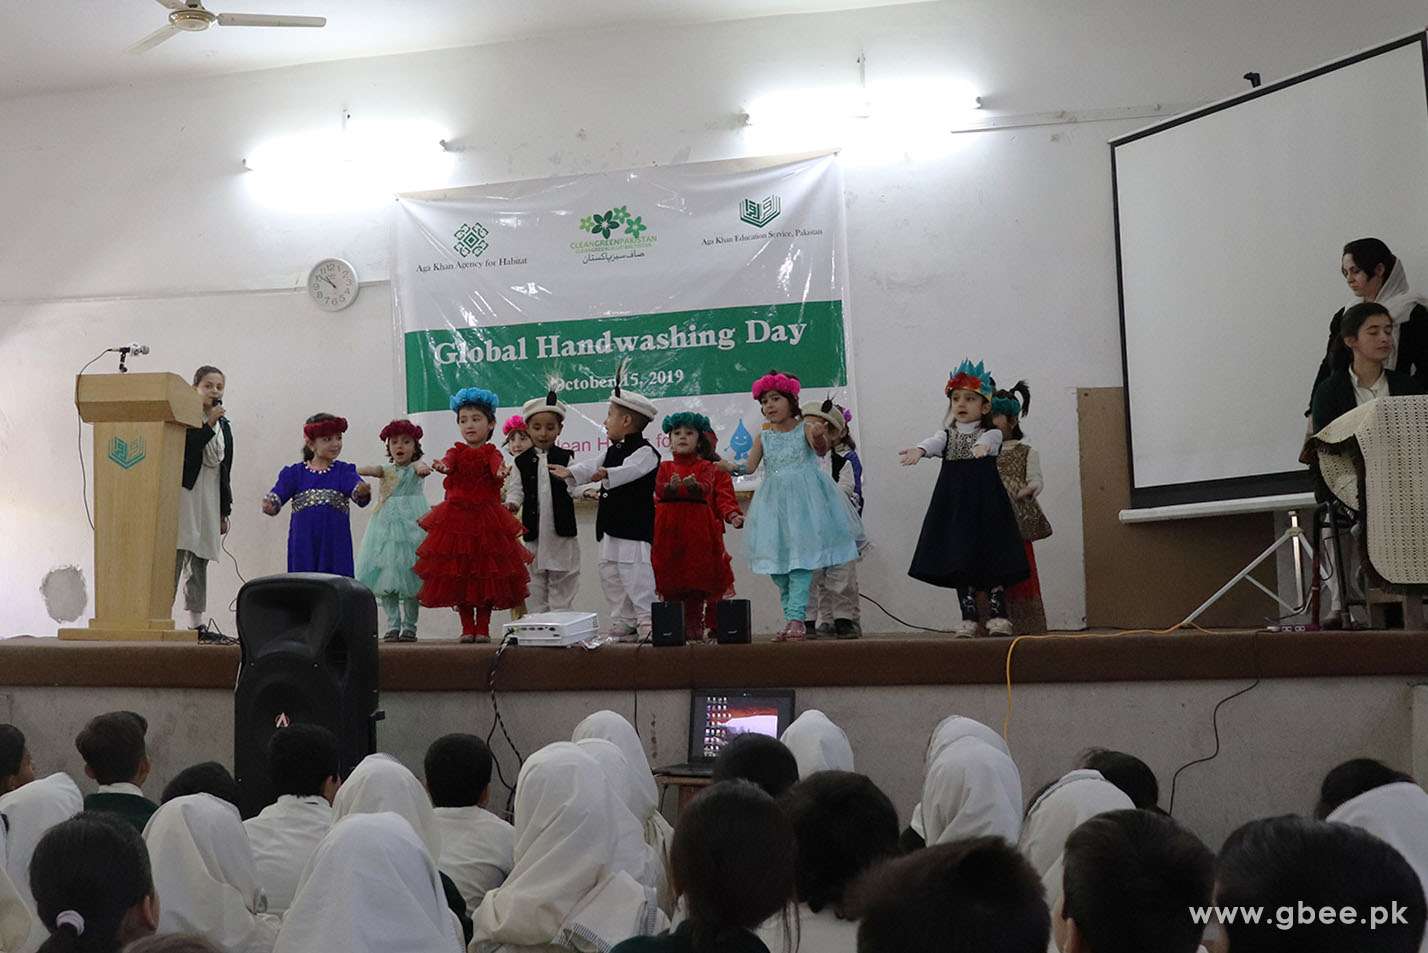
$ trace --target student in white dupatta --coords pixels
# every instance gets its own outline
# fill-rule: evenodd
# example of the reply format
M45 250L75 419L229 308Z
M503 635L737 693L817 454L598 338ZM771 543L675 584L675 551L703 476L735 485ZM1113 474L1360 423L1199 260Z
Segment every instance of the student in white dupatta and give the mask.
M622 829L620 818L629 811L619 802L600 766L575 743L549 744L527 759L518 778L515 808L515 865L504 885L488 892L475 917L476 930L469 953L547 953L564 950L603 951L630 937L655 934L669 925L652 891L637 880L639 873L617 864Z
M457 885L465 902L468 915L473 915L487 892L504 882L514 863L514 830L511 824L485 809L489 801L492 760L488 746L478 736L454 733L439 738L429 747L424 760L425 783L431 798L442 841L442 852L437 864Z
M953 715L943 718L934 729L930 737L924 762L924 772L929 772L937 756L948 746L961 738L970 737L977 738L1009 755L1009 751L1003 738L992 729L984 724L963 716ZM923 817L923 805L919 802L913 809L909 826L902 836L902 844L905 850L921 847L930 842L927 837Z
M437 869L423 841L405 818L393 812L355 814L338 821L315 853L300 882L295 900L284 918L274 953L460 953L464 948L459 922L447 903Z
M334 822L331 802L340 786L337 739L331 731L319 725L295 724L274 732L267 749L269 773L278 800L244 823L253 853L259 879L268 895L268 911L281 915L291 905L300 875Z
M630 807L643 826L645 840L655 851L666 867L673 835L673 828L660 812L660 799L659 790L640 739L631 724L619 714L609 710L601 710L590 715L580 722L573 733L572 740L577 742L590 738L601 738L614 744L624 757L628 769L632 791Z
M438 865L443 849L442 838L430 798L425 788L412 772L389 754L378 753L365 757L344 782L333 802L335 821L353 814L389 812L397 813L409 823L422 841L434 863ZM447 874L438 870L441 883L449 906L461 922L464 936L470 938L471 920L466 911L466 902L459 889Z
M1014 845L1020 832L1022 795L1019 772L1009 755L976 737L968 736L959 739L942 749L929 769L923 787L922 802L926 841L930 845L986 835L998 836Z
M1042 878L1048 909L1057 910L1062 900L1064 873L1064 854L1067 837L1083 822L1097 815L1111 811L1135 809L1129 796L1106 780L1099 772L1088 769L1076 769L1063 776L1041 793L1028 810L1017 846ZM1053 936L1051 950L1057 949Z
M18 953L26 944L32 934L38 935L42 930L29 907L20 895L4 867L0 865L0 953ZM0 835L0 853L4 848L4 838Z
M1375 787L1341 804L1327 816L1328 821L1352 825L1373 834L1397 850L1417 874L1424 891L1428 896L1428 794L1417 784L1411 781L1401 781ZM1419 948L1428 953L1428 931Z
M636 879L646 886L654 888L662 900L669 897L672 904L672 893L669 889L665 857L661 858L644 840L643 826L635 813L639 806L630 778L628 765L620 749L611 742L598 738L588 738L575 743L581 750L595 760L605 774L610 787L626 810L618 819L620 831L617 846L616 865L629 871L644 870ZM668 909L663 902L661 908Z
M267 913L267 900L259 883L251 849L237 807L207 793L178 797L161 806L146 825L144 837L150 856L156 891L160 898L159 933L193 933L203 936L227 953L270 953L277 935L278 918Z
M5 819L4 826L8 828L5 838L4 866L18 894L30 909L34 910L34 901L29 882L29 867L36 846L43 835L55 825L79 813L83 806L83 796L75 783L66 773L56 773L20 786L0 798L0 813Z
M833 770L850 772L854 770L854 757L846 733L819 710L811 709L804 712L789 725L780 739L793 753L798 764L800 781L819 771Z

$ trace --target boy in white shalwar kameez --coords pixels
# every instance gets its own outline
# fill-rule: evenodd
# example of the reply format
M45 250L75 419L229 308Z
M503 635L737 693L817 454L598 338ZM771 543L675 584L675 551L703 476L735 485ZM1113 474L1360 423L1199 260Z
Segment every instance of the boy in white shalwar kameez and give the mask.
M268 895L268 912L282 915L292 903L301 874L332 825L334 816L331 802L340 785L337 740L330 731L320 726L300 724L275 731L268 748L269 773L278 800L244 823L261 883Z
M571 451L556 445L568 410L552 389L544 398L535 398L525 403L522 414L531 446L514 458L514 477L508 481L505 502L511 513L520 512L525 531L523 537L526 547L536 557L530 567L529 593L526 603L528 613L571 610L579 588L580 557L574 505L568 486L550 473L551 465L568 466L574 457Z
M644 396L620 387L623 368L616 374L616 384L610 399L605 428L611 444L602 457L565 466L551 465L550 470L571 488L593 481L601 486L595 533L600 545L600 575L610 614L609 634L628 641L649 635L651 608L657 594L651 558L654 524L654 489L660 455L642 434L658 411L654 404Z

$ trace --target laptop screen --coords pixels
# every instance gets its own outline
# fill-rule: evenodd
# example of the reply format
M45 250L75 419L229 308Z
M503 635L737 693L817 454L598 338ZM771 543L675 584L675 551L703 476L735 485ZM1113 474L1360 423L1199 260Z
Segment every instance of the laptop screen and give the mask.
M689 760L694 763L712 761L728 741L742 733L753 732L779 738L793 719L794 695L793 690L735 690L731 691L695 691L691 698Z

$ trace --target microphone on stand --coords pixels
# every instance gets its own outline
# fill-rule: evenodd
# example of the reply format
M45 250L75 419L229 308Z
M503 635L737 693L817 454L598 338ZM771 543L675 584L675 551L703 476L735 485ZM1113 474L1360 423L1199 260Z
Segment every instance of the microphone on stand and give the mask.
M148 345L137 343L132 343L128 345L107 349L111 352L116 352L120 354L119 373L127 373L126 360L129 355L146 355L150 353L150 349Z

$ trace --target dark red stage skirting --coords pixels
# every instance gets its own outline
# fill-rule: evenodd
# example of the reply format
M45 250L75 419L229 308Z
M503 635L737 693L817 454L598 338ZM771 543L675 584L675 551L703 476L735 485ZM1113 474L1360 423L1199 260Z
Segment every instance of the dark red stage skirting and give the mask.
M501 659L497 688L503 691L669 689L798 686L874 686L1003 683L1011 639L956 640L929 636L795 644L693 645L677 648L609 644L597 650L511 647ZM1014 683L1270 678L1393 676L1428 676L1428 633L1389 632L1339 633L1177 633L1172 635L1070 634L1018 639L1011 662ZM236 647L157 643L91 643L22 638L0 641L0 686L97 686L232 689L240 657ZM484 691L496 647L433 642L380 647L380 687L386 691Z

